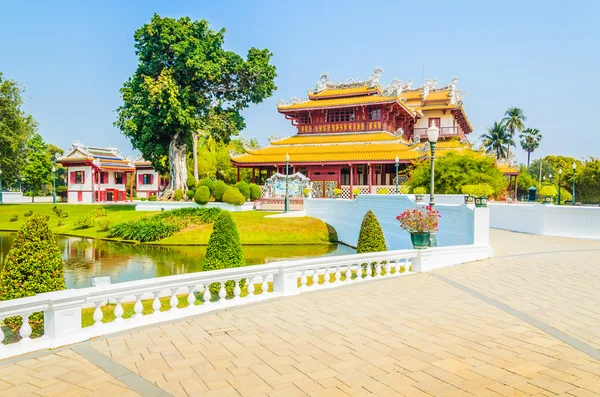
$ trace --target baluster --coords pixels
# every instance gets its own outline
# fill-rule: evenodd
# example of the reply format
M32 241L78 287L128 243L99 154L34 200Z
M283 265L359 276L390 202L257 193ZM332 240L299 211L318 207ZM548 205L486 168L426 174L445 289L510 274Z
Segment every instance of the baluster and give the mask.
M361 264L357 264L356 270L355 273L356 276L354 281L360 281L362 278L362 266Z
M210 284L206 284L208 285L203 285L204 289L203 298L203 305L209 305L212 303L211 301Z
M349 263L346 267L345 278L346 276L346 281L348 282L352 281L352 269L350 264Z
M29 323L29 317L30 313L28 313L21 316L22 318L22 324L20 329L19 334L22 338L22 342L26 342L30 340L29 338L32 332L32 329Z
M366 275L365 279L369 279L367 280L373 279L373 275L372 274L373 272L372 265L371 263L367 263L366 266Z
M170 304L171 309L168 311L173 312L174 312L178 310L178 299L176 294L177 290L178 289L172 289L171 292L172 294L169 302Z
M220 288L218 293L219 297L219 303L221 304L225 303L227 294L225 286L225 281L224 281L220 283Z
M268 275L264 275L263 278L262 284L261 285L262 291L261 295L266 295L268 292L268 288L269 288L267 280Z
M189 291L187 299L188 304L188 308L193 308L195 305L196 297L194 292L196 288L196 286L194 285L188 287Z
M385 276L390 276L391 274L391 269L392 265L391 265L390 261L388 261L385 266Z
M399 260L395 260L393 266L395 276L396 275L400 274L400 262Z
M242 280L235 280L235 285L233 293L234 293L234 300L239 300L240 298L241 293L240 282Z
M330 272L330 268L328 265L325 269L324 280L324 284L322 285L326 285L330 284L330 278L331 280Z
M253 298L254 297L255 289L254 281L254 277L250 277L248 280L249 284L248 285L247 291L248 289L248 296L249 298Z
M141 300L141 294L139 294L135 296L136 300L136 302L134 306L134 311L135 313L133 317L136 318L142 318L143 316L143 306Z
M5 347L3 343L5 338L6 338L6 335L5 335L2 327L0 327L0 354L4 349L5 351ZM0 323L2 323L5 319L1 317L0 318Z
M154 299L152 305L153 313L151 314L157 314L160 312L161 304L159 297L160 293L160 291L156 291L158 292L154 292Z
M99 301L95 302L95 310L93 316L94 322L95 320L94 327L102 326L103 313L101 309L102 303L102 301Z
M407 259L405 261L405 272L409 272L410 271L411 261Z
M312 279L313 283L312 286L313 288L317 288L319 285L319 279L318 270L320 269L315 269L313 273Z
M300 289L304 289L303 290L307 288L307 270L303 270L302 273L300 280L300 284L301 283Z
M382 272L382 267L380 262L377 262L375 266L375 270L376 276L374 277L379 278L383 277L382 276L381 274Z
M335 279L334 284L340 284L341 282L341 278L342 276L341 273L339 264L336 268L336 271L334 277Z
M119 322L123 321L123 318L122 317L124 313L124 310L121 304L122 297L121 297L117 299L117 302L114 311L115 318L115 322Z

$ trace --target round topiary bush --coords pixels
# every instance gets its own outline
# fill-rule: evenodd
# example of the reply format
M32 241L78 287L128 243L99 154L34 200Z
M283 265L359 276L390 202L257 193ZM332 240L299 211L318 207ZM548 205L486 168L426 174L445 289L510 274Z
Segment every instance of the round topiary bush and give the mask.
M358 253L377 252L386 251L387 248L382 229L374 213L370 210L368 210L365 215L362 222L356 252Z
M208 203L210 199L210 191L208 187L206 186L200 185L202 186L199 186L195 194L194 199L195 202L200 205L204 205Z
M253 183L249 185L250 191L250 200L254 201L255 200L260 199L262 196L262 192L260 186L259 186L256 184Z
M242 181L240 182L239 182L233 187L237 188L247 201L250 197L250 188L248 184L246 182Z
M181 201L183 198L184 194L183 190L179 189L177 189L174 194L174 200L177 201Z
M222 201L226 203L240 206L244 204L246 201L246 199L242 194L237 188L230 188L223 194Z
M64 263L62 259L61 251L57 244L48 224L48 218L37 214L30 216L18 233L9 252L6 257L4 265L0 274L0 300L8 300L31 296L42 293L65 289L64 272ZM43 330L43 312L35 312L30 317L30 323L34 332ZM16 329L22 325L22 317L12 317L4 320L6 324Z
M222 211L218 216L214 223L212 232L209 239L205 258L202 270L206 271L245 266L245 261L243 255L239 234L236 225L228 211ZM220 283L212 283L209 288L212 298L217 297L220 289ZM225 283L228 298L233 296L233 290L235 287L235 282L231 280ZM245 285L245 279L240 280L240 289Z
M213 180L207 177L200 182L200 186L205 186L212 192L213 187L215 183L214 182Z
M215 201L223 201L223 195L230 187L224 182L220 180L214 184L214 185L212 189L211 190L213 198L214 196Z
M186 191L186 195L188 199L188 200L192 200L195 196L195 191L191 189L190 189Z

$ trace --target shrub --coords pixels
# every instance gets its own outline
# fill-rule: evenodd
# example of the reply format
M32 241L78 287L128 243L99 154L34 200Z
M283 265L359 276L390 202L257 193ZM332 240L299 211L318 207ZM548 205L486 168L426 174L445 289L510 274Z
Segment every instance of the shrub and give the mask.
M93 216L97 218L102 217L106 217L108 214L105 208L100 208L93 211Z
M229 204L238 205L238 206L243 205L246 201L245 197L243 196L237 188L230 188L223 194L222 201Z
M312 191L312 189L310 188L305 188L304 187L303 192L305 196L305 197L309 197Z
M202 185L197 188L194 198L194 200L197 204L202 205L204 205L208 203L210 199L210 191L208 187L203 185Z
M64 224L63 220L59 218L57 223L57 227L60 227L64 225Z
M356 253L379 252L387 250L385 239L380 225L374 213L369 209L364 216L362 222L357 245Z
M244 266L245 264L239 234L236 225L228 211L222 211L214 222L213 230L210 236L202 270L207 271ZM213 283L209 286L212 297L217 297L221 286L220 283ZM226 292L229 297L233 296L233 290L235 286L235 282L231 280L225 283ZM240 289L245 283L245 279L240 280Z
M420 186L413 189L413 193L416 194L420 195L428 193L425 187Z
M214 185L212 189L211 190L213 198L214 196L215 201L219 201L219 202L223 200L223 195L230 187L224 182L220 180L214 184Z
M378 189L378 194L384 194L382 195L389 194L389 189L385 188L380 188L382 189Z
M487 197L493 194L494 192L493 188L487 184L475 184L473 190L473 195L477 197Z
M179 189L177 189L174 193L174 200L177 201L181 201L183 198L184 193L183 190Z
M0 276L0 300L8 300L31 296L42 293L65 289L64 274L64 265L60 249L49 227L48 218L36 214L28 219L18 233L9 252L6 257ZM37 333L43 329L43 312L35 312L29 318L33 330ZM21 316L4 319L5 324L17 329L22 323Z
M33 211L31 210L29 211L25 213L24 212L24 217L31 217L33 215Z
M409 194L410 190L410 186L408 185L400 185L399 188L400 193L403 194Z
M79 218L76 222L76 229L85 229L90 228L95 226L96 222L93 212L87 212L83 217Z
M213 180L207 177L201 181L200 186L206 186L211 192L215 182L214 184Z
M63 218L68 218L69 215L68 212L64 211L66 212L64 212L58 217Z
M196 180L191 172L188 172L186 182L187 187L190 188L194 188L196 185Z
M361 194L361 190L358 188L354 188L352 191L353 195L356 196Z
M259 186L256 184L251 184L249 185L250 191L250 200L254 201L255 200L260 199L262 196L262 192L260 186Z
M562 187L560 189L561 199L562 203L561 204L565 202L571 202L572 200L572 195L569 191Z
M476 190L475 185L469 184L465 185L464 184L461 188L461 192L466 195L473 196Z
M244 197L247 201L250 197L250 188L248 184L246 182L242 181L238 183L233 186L239 190L239 191Z
M13 215L10 219L10 222L14 222L18 221L18 215L17 214Z
M55 205L52 209L52 210L57 216L58 217L60 218L61 214L62 214L63 210Z
M140 197L139 200L142 201L146 201L149 200L145 197Z
M543 186L539 191L539 195L541 196L545 196L556 197L558 193L556 187L551 185L545 185L547 186Z
M149 201L153 202L157 201L157 196L155 195L153 195L149 197L148 200Z
M98 222L98 230L102 232L104 232L108 231L113 224L113 222L108 220L101 220L99 221Z
M190 189L186 191L186 195L188 199L189 200L190 200L194 199L195 195L195 191Z
M342 189L338 188L334 188L336 189L333 189L333 191L336 196L340 196L342 193Z

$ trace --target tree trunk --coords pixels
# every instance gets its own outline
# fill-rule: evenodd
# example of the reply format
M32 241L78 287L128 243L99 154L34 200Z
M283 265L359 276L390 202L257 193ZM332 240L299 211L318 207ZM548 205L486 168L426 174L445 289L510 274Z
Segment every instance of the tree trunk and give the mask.
M194 172L194 177L197 183L199 178L198 171L198 161L197 152L198 134L194 132L193 134L192 132L193 144L193 152Z
M170 176L169 183L161 197L162 200L168 200L173 197L176 190L180 189L185 192L187 189L186 178L187 180L186 155L186 146L181 138L181 133L177 132L173 137L169 145L169 154L168 158L169 162Z
M530 156L531 152L529 151L528 150L528 155L527 168L529 168L530 160Z

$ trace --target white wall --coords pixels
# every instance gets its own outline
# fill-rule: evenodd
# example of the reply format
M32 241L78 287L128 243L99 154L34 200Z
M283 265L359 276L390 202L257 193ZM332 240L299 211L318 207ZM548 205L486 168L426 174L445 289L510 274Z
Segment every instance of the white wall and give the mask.
M437 127L451 127L455 126L454 123L454 117L449 110L445 114L440 110L436 110L432 111L423 111L424 116L416 121L415 128L429 128L428 121L429 118L440 118L441 125Z
M356 246L363 217L369 209L375 213L382 228L390 250L413 248L409 233L401 229L399 223L395 218L406 209L421 206L416 204L410 196L404 195L361 195L354 200L332 199L305 199L305 208L307 216L318 218L333 226L337 232L339 240L352 246ZM486 245L490 242L488 238L475 239L475 208L471 206L447 204L435 204L441 216L437 236L438 246L445 246L464 245L477 243ZM480 233L490 234L486 227L479 227ZM477 209L483 216L487 217L487 209Z
M82 192L82 200L78 202L78 192L76 191L71 191L69 190L67 194L67 202L71 204L82 203L93 203L94 201L92 192Z
M72 167L68 167L67 176L66 175L68 187L68 191L73 191L92 190L92 185L93 177L91 171L91 166L74 166ZM75 172L77 171L84 171L84 183L82 184L71 183L70 178L71 172Z
M141 169L137 170L136 181L136 191L138 197L149 197L152 195L156 195L156 192L159 191L159 173L153 170ZM139 184L139 175L153 175L153 184Z
M181 208L205 208L218 207L224 210L231 212L249 211L253 210L254 202L247 202L240 206L230 204L221 202L210 202L205 205L199 205L194 202L189 201L185 202L172 202L150 201L143 201L136 204L136 211L156 211L171 210Z
M600 207L563 206L536 204L510 204L490 203L490 227L526 233L581 238L600 239Z

